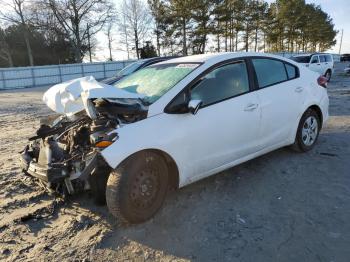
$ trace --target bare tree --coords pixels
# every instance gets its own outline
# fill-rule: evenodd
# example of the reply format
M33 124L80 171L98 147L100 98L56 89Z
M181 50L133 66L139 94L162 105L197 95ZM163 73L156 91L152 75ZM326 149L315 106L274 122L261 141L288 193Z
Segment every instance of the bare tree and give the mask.
M29 24L29 20L27 15L25 11L23 10L27 10L27 2L24 0L10 0L12 1L1 0L0 3L1 7L0 12L0 19L4 20L11 23L16 24L21 26L23 31L23 35L27 51L30 66L34 66L34 61L33 57L32 50L29 39L30 34L28 24Z
M140 44L146 37L149 30L152 19L149 11L147 5L143 1L139 0L123 0L121 7L121 11L119 19L121 23L120 26L125 33L126 43L129 40L133 42L137 57L139 60L140 56L139 50ZM129 47L126 48L129 49Z
M105 33L107 37L108 43L109 56L108 60L111 61L113 61L113 57L112 53L113 49L113 44L115 40L114 35L114 25L116 21L116 17L113 16L108 22L106 25Z
M7 61L9 67L13 67L14 65L11 52L8 44L6 40L5 33L5 31L0 28L0 58L6 61Z
M101 30L102 30L105 24L113 13L113 6L110 0L40 0L46 7L46 8L52 12L65 32L71 43L74 48L75 61L78 63L82 62L83 53L92 47L89 44L89 39Z
M123 45L125 45L125 50L123 50L127 52L127 57L128 61L130 59L130 55L129 42L127 26L126 21L125 15L121 14L118 17L118 23L119 31L120 31L122 36L120 40L120 43Z

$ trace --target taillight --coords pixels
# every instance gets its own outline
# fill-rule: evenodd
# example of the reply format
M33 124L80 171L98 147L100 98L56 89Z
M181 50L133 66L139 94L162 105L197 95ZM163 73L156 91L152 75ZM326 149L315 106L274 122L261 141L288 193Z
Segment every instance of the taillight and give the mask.
M326 77L322 76L320 76L317 80L318 85L323 86L321 87L327 88L327 85L328 81Z

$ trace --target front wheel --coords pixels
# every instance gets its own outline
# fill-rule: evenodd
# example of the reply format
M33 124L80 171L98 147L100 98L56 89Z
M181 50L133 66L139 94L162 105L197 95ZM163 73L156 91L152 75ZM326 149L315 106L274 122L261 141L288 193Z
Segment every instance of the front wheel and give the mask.
M118 219L121 224L134 224L141 223L151 218L161 207L166 195L168 186L168 169L165 161L163 157L153 152L144 151L136 154L130 157L122 163L122 165L112 172L109 177L107 184L106 195L106 200L108 208L112 215Z
M314 146L317 140L320 131L321 125L319 118L317 114L314 110L310 109L308 109L303 115L300 120L294 144L292 146L293 149L299 152L306 152L312 149Z

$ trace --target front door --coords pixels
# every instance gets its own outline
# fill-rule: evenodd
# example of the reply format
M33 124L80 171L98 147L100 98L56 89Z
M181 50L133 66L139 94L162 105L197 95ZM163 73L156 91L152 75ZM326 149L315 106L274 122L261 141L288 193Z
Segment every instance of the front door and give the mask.
M257 150L260 119L260 109L258 99L256 92L250 92L250 87L246 64L244 61L238 61L224 65L214 69L203 77L192 87L190 92L192 100L201 100L203 103L197 114L193 115L189 113L185 114L169 114L164 117L170 121L164 121L175 128L177 136L173 143L181 143L181 147L173 147L176 152L171 152L178 159L185 159L178 165L184 167L183 173L186 174L188 182L205 176L217 168L224 166ZM180 93L178 97L180 100L182 96ZM173 128L167 125L167 129Z

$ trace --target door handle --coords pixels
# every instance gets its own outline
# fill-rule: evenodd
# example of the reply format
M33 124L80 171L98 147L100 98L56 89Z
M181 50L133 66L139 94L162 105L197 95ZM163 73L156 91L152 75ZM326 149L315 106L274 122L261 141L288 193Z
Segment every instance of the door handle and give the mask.
M252 111L258 108L258 104L250 103L252 104L248 104L245 108L244 111Z
M302 87L297 87L295 90L295 92L299 93L303 91L304 88Z

